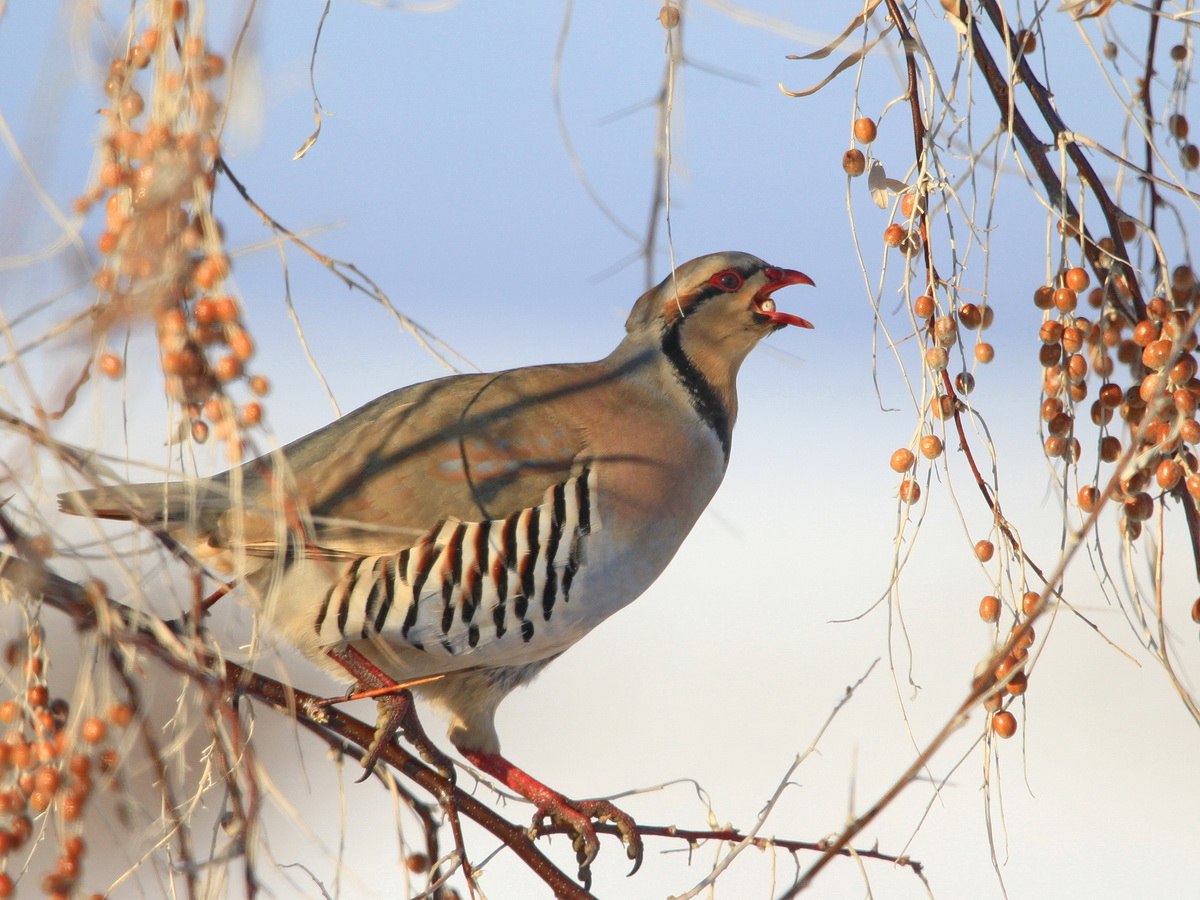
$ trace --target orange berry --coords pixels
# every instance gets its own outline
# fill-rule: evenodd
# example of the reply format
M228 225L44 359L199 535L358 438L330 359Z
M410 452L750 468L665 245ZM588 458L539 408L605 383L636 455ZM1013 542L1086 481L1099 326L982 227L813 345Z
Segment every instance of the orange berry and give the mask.
M1038 592L1030 591L1025 593L1022 598L1022 611L1027 616L1032 615L1037 608L1040 600L1040 595Z
M1028 685L1028 678L1027 674L1023 669L1014 674L1006 684L1006 688L1009 693L1013 695L1020 695L1026 692Z
M974 354L977 361L983 364L990 363L994 358L994 348L992 344L988 343L980 343L975 346Z
M120 377L123 371L123 363L120 357L112 353L103 353L98 360L98 367L102 374L110 378L116 379Z
M1172 459L1164 459L1158 466L1155 474L1158 485L1164 490L1171 490L1179 483L1183 475L1183 470L1179 463Z
M212 298L214 316L218 322L229 324L237 321L239 314L238 304L234 298L227 296L220 296Z
M259 424L262 419L262 405L254 400L245 404L242 408L240 416L240 422L243 427L253 426Z
M1051 309L1054 305L1054 289L1048 286L1040 286L1035 290L1034 297L1034 304L1038 309L1047 310Z
M1132 521L1145 521L1153 515L1154 503L1151 497L1146 492L1138 492L1124 500L1124 511L1127 518Z
M1200 149L1194 144L1189 143L1183 146L1180 151L1181 161L1184 167L1189 170L1194 170L1200 166Z
M921 490L919 485L914 479L906 479L901 482L899 493L900 499L907 504L914 504L919 501L921 494Z
M425 873L429 868L429 858L425 854L417 853L413 853L406 858L405 863L410 872L417 874Z
M243 362L247 361L253 356L254 350L254 344L253 340L246 331L240 328L235 328L228 336L228 344L233 354L239 361Z
M947 347L952 346L957 342L958 332L958 326L956 320L951 316L940 316L934 321L933 328L934 335L940 344Z
M845 152L842 159L842 169L851 177L857 177L862 175L865 171L865 156L859 149L853 148Z
M1081 488L1078 493L1078 506L1085 512L1089 513L1095 510L1100 498L1100 491L1095 485L1089 485Z
M131 706L127 704L112 704L107 711L107 718L115 725L122 728L127 727L133 719L133 710Z
M85 843L83 838L78 834L67 836L63 844L64 855L77 859L83 855L85 848Z
M856 120L853 125L853 129L855 137L859 142L864 144L871 143L877 136L877 127L875 122L871 118L863 117Z
M933 297L928 295L922 294L917 297L913 303L913 309L914 313L918 318L927 319L931 317L935 311L935 303Z
M1078 294L1086 290L1090 283L1090 276L1086 269L1079 267L1068 268L1064 275L1063 280L1066 287Z
M904 448L900 448L893 452L890 461L890 466L896 473L901 473L911 468L916 458L910 449Z
M675 28L680 23L680 11L678 7L669 5L665 5L660 9L658 18L663 27L669 29Z
M1017 727L1015 716L1010 712L1006 710L1002 710L994 713L991 718L991 726L994 732L1002 738L1010 738L1016 733Z
M1051 319L1042 323L1039 330L1039 338L1045 344L1056 344L1061 340L1063 329L1062 324L1056 320Z
M104 721L97 717L89 717L82 723L81 730L81 736L85 743L96 744L102 741L106 735L107 731L107 727Z
M974 544L974 552L977 558L982 562L987 562L992 559L995 549L994 544L988 540L980 540Z
M1102 460L1110 463L1116 461L1120 456L1122 452L1122 448L1120 440L1114 436L1109 435L1102 438L1100 444L1100 455Z
M1200 624L1200 598L1194 601L1191 613L1191 617L1194 622Z
M891 247L899 247L904 241L907 236L907 232L905 228L899 224L893 223L886 228L883 235L883 239L886 246Z
M1076 292L1068 287L1056 289L1053 296L1055 307L1061 312L1065 313L1074 311L1077 305L1078 298Z
M242 362L232 355L226 355L217 360L213 367L213 373L219 381L225 382L230 381L240 376L242 372Z
M982 620L989 623L994 623L998 621L1000 613L1000 603L999 598L993 595L985 595L982 599L979 606L979 615Z
M943 451L943 444L941 439L935 435L926 435L921 438L920 443L920 450L923 456L928 459L934 459L940 456Z
M1168 119L1168 128L1173 137L1180 140L1186 140L1189 132L1189 124L1186 116L1179 114L1171 114Z
M36 789L52 796L58 789L61 783L60 773L56 767L52 765L44 765L35 773L35 781Z

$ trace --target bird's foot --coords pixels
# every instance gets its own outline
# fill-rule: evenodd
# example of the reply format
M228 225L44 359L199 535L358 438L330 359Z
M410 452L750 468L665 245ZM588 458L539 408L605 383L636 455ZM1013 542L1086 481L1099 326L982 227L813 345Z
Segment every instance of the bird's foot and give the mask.
M378 716L374 737L363 760L364 772L357 781L362 781L370 776L383 748L393 740L397 731L402 731L409 742L418 752L423 760L453 785L455 781L455 772L452 760L432 743L416 715L411 691L403 688L394 693L381 695L377 698Z
M552 824L563 827L573 834L572 843L579 866L579 878L590 889L590 865L598 853L599 842L592 820L603 823L612 822L617 829L628 856L634 864L629 874L634 874L641 866L643 855L643 848L640 835L633 818L606 799L572 800L557 794L557 800L539 804L533 820L533 828L537 830L546 819Z
M610 822L616 827L629 859L634 862L630 875L636 872L642 863L643 845L636 824L632 818L609 801L601 799L571 800L532 777L499 755L460 747L460 752L478 768L496 778L534 804L536 809L532 827L535 833L545 820L572 833L572 844L579 866L579 879L586 889L590 889L591 876L590 865L598 853L599 843L593 820L603 823Z
M344 667L355 679L360 689L368 695L376 698L379 710L375 732L363 760L364 773L357 781L362 782L371 775L382 751L394 738L397 731L402 730L408 740L418 751L424 761L436 770L453 786L455 779L455 772L452 761L431 742L416 715L411 691L390 677L352 646L329 650L328 655Z

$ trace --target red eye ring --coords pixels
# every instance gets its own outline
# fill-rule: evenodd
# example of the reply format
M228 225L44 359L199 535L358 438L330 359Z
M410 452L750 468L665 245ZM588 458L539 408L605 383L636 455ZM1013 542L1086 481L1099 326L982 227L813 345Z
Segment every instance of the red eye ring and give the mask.
M724 291L731 292L738 290L742 287L744 280L741 274L734 270L726 270L715 275L710 279L709 283L714 286Z

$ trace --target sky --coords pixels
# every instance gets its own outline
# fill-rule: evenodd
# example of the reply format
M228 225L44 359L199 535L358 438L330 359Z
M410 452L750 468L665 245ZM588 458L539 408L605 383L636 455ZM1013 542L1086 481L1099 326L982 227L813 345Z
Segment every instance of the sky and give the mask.
M788 288L776 300L817 327L774 334L744 365L732 459L722 489L668 570L640 600L601 626L502 706L497 722L506 755L552 786L576 798L670 785L619 801L639 821L696 828L711 820L747 828L853 683L867 676L795 772L762 833L809 841L834 833L882 794L955 710L994 637L975 612L1000 570L974 561L971 545L996 533L959 452L928 483L919 528L905 522L889 457L912 439L918 418L885 336L905 334L899 256L880 245L888 213L872 204L865 178L848 183L839 165L856 115L883 116L873 151L893 178L908 178L913 144L893 34L868 59L807 99L788 98L777 88L815 85L845 54L798 61L842 31L857 4L691 3L684 9L684 60L674 79L670 228L660 227L653 280L698 254L734 248L809 274L817 286ZM302 159L292 158L314 128L309 66L321 2L259 2L222 146L226 160L259 204L326 254L355 263L397 306L481 370L602 357L619 341L630 305L647 286L639 252L653 196L656 113L667 39L654 2L575 2L559 61L565 4L334 4L321 35L313 76L324 112L320 136ZM1115 582L1101 590L1094 560L1082 554L1068 569L1064 590L1102 636L1066 610L1039 631L1038 656L1015 738L987 751L977 709L923 774L854 843L919 859L936 897L1185 896L1199 881L1200 732L1113 597L1122 590L1114 521L1101 525ZM13 157L14 144L51 200L65 211L90 177L101 97L95 75L124 4L0 4L0 113L13 138L0 153L0 183L9 213L0 222L0 307L9 319L85 277L72 250L28 260L62 233ZM282 248L225 183L215 207L234 253L234 283L273 390L265 405L269 434L290 441L392 388L438 376L447 371L370 299L352 292L295 248ZM984 458L990 435L1003 508L1042 567L1052 570L1063 538L1057 487L1037 436L1039 314L1029 299L1046 277L1048 226L1018 163L983 149L977 181L956 182L959 250L968 246L962 211L998 195L966 267L996 309L994 364L976 368L974 447ZM300 861L331 886L342 854L340 897L396 897L401 880L391 799L346 768L342 786L316 746L262 711L256 735L272 752L281 799L269 814L269 877L281 896L321 894L286 864ZM55 435L163 466L167 411L148 364L121 383L91 383ZM1111 101L1085 39L1099 32L1047 9L1048 68L1059 109L1078 130L1112 137ZM622 849L605 839L593 878L598 896L678 896L706 876L716 851L649 839L644 869L627 881ZM1200 665L1186 550L1175 515L1167 524L1167 601L1173 654L1194 692ZM808 896L922 897L926 888L908 871L841 860L824 872ZM750 849L720 878L717 897L774 897L788 884L796 861ZM54 339L27 364L33 383L61 387L88 352L84 333ZM490 898L536 896L537 882L502 852L488 863L481 884ZM958 174L996 124L982 95L945 161ZM933 58L948 67L956 44L938 4L920 4L918 21ZM210 44L228 48L236 38L245 4L211 5ZM26 339L88 299L78 290L13 333ZM4 405L28 411L30 396L9 365L0 371ZM288 661L298 685L330 694L341 689L306 663ZM296 316L337 408L307 361L286 306L284 259ZM478 861L495 849L489 836L468 830L468 848ZM236 646L245 620L233 611L216 623ZM60 485L51 474L31 495L48 510ZM1112 22L1140 35L1145 23L1119 8ZM570 846L556 838L548 851L571 872ZM101 228L95 213L79 225L89 247ZM1142 544L1129 565L1141 577L1152 560ZM899 348L910 375L920 367L910 341ZM202 450L200 467L218 472L219 454ZM621 227L588 196L579 169ZM894 558L908 559L892 591ZM144 328L130 346L154 346Z

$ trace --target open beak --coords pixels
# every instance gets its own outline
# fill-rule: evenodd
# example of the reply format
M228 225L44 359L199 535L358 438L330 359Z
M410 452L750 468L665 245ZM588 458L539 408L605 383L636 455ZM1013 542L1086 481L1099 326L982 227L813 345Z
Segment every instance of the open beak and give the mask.
M808 320L792 314L778 311L774 300L771 295L780 288L796 284L815 286L813 281L804 273L794 270L769 267L764 271L769 281L755 295L753 299L755 310L774 326L780 328L789 325L810 329L814 327Z

